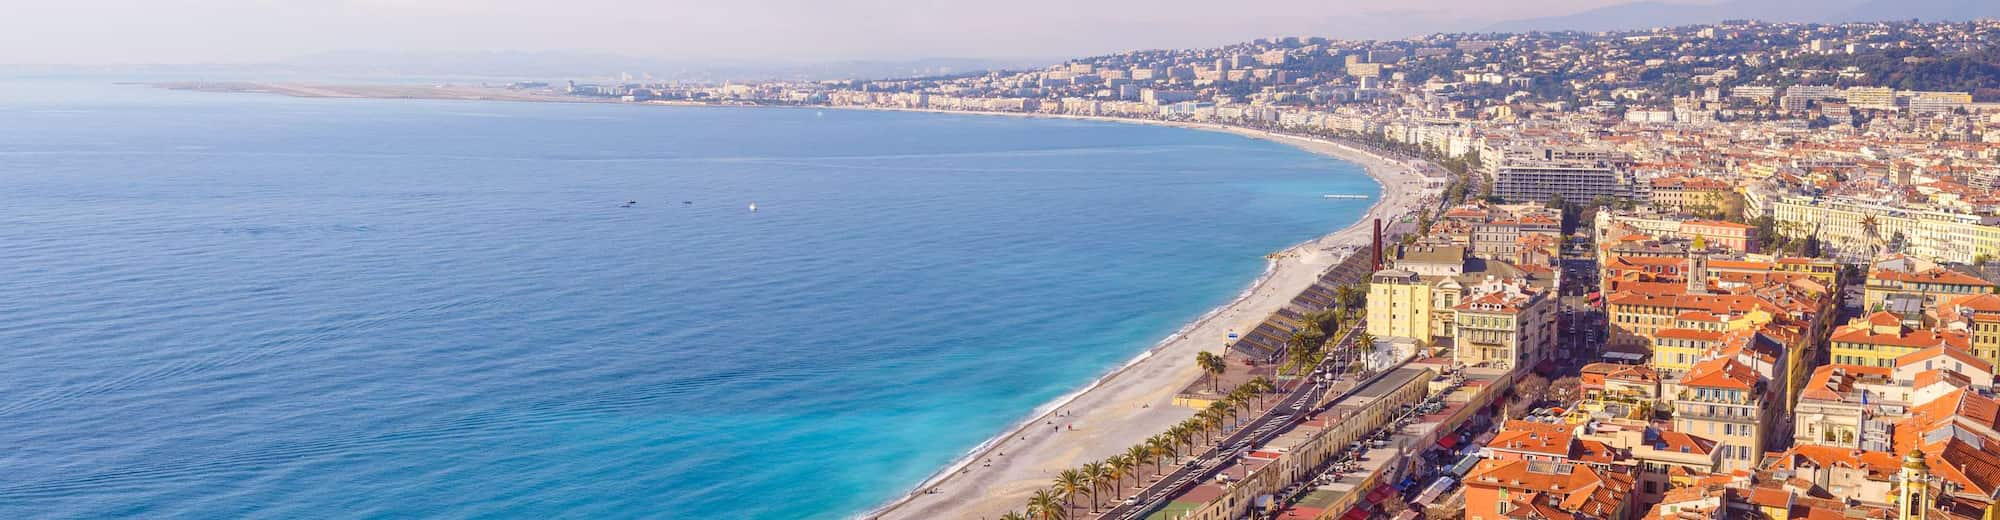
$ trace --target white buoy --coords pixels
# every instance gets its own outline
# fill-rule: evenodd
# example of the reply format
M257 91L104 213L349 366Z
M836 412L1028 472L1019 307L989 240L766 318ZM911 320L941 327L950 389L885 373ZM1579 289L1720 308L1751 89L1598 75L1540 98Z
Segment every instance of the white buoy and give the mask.
M754 212L758 210L757 204L753 202L748 205L749 211Z

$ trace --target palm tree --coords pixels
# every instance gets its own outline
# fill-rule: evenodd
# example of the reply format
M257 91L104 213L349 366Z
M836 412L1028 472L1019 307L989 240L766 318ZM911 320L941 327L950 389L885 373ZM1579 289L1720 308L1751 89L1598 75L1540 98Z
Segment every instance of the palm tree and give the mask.
M1242 398L1242 400L1236 400L1236 404L1232 404L1230 407L1230 413L1233 416L1248 416L1250 413L1250 400L1247 398Z
M1090 486L1088 490L1091 498L1091 511L1094 513L1098 511L1099 500L1099 494L1103 489L1112 485L1111 481L1114 476L1104 462L1092 462L1084 465L1081 470Z
M1113 480L1112 485L1113 499L1121 498L1123 488L1122 483L1123 479L1129 476L1133 476L1136 464L1135 459L1127 453L1121 453L1108 458L1105 462L1106 467L1109 471Z
M1150 455L1154 462L1157 477L1163 474L1164 462L1167 457L1177 455L1177 451L1171 438L1163 433L1148 438L1146 445Z
M1063 495L1065 507L1064 512L1067 517L1068 507L1073 507L1076 495L1086 490L1090 484L1082 472L1076 469L1065 469L1057 476L1052 489Z
M1320 325L1321 330L1328 330L1329 326L1334 325L1335 319L1335 309L1321 309L1303 314L1302 318L1307 321Z
M1211 384L1211 392L1216 391L1221 377L1227 370L1227 362L1224 356L1205 351L1197 353L1197 364L1203 371Z
M1320 349L1314 345L1295 342L1289 342L1284 368L1285 372L1294 375L1298 375L1316 365L1315 359L1319 353ZM1293 338L1299 338L1296 334Z
M1233 407L1236 403L1248 398L1249 396L1243 385L1238 385L1225 395L1222 401Z
M1353 337L1353 341L1356 348L1364 355L1371 355L1377 350L1376 339L1373 335L1365 331L1358 331ZM1364 368L1368 367L1364 362Z
M1241 386L1226 397L1223 401L1217 403L1215 409L1219 418L1231 419L1230 425L1233 427L1235 423L1233 419L1238 415L1237 408L1243 405L1247 397L1241 391Z
M1249 393L1254 395L1260 406L1268 394L1274 392L1276 388L1273 382L1267 378L1261 376L1248 381L1238 388L1247 388Z
M1189 420L1178 424L1169 430L1176 445L1182 449L1181 452L1192 453L1193 441L1199 427L1193 421Z
M1206 433L1211 432L1218 434L1222 431L1222 427L1225 422L1224 416L1228 413L1220 409L1211 408L1200 415L1204 429L1204 443L1207 443L1209 439Z
M1336 300L1341 307L1348 308L1357 308L1365 298L1365 293L1357 284L1346 284L1337 287L1335 292Z
M1140 443L1128 448L1126 456L1132 460L1134 468L1132 471L1135 482L1135 487L1139 487L1137 466L1154 460L1153 453L1146 441L1141 441Z
M1068 518L1067 510L1063 504L1059 495L1051 489L1038 489L1030 498L1028 504L1028 514L1038 520L1064 520Z
M1017 512L1009 511L1001 516L998 520L1028 520L1028 518Z

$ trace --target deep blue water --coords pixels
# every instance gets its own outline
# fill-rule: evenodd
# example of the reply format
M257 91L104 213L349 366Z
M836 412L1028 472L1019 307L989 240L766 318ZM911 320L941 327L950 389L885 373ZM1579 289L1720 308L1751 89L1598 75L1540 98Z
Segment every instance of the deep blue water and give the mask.
M0 518L190 517L841 518L890 499L1046 401L1071 391L1237 293L1263 270L1263 254L1349 224L1368 202L1323 200L1322 192L1376 193L1357 167L1272 143L1215 133L1103 123L907 113L326 99L176 92L87 81L0 81L0 462Z

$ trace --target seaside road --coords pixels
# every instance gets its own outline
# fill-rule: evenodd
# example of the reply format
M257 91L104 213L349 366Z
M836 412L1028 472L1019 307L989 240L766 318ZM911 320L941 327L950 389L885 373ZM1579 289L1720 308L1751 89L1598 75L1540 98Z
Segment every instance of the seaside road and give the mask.
M1116 506L1096 517L1103 519L1136 520L1167 504L1171 498L1214 476L1229 465L1227 461L1239 456L1287 431L1317 409L1330 388L1332 376L1320 377L1333 372L1330 358L1314 369L1312 379L1302 380L1277 404L1243 425L1216 445L1200 454L1193 462L1179 467L1156 482L1135 494L1136 500ZM1365 322L1350 329L1336 345L1351 349L1354 332L1365 328ZM1347 385L1345 389L1352 389L1355 385Z

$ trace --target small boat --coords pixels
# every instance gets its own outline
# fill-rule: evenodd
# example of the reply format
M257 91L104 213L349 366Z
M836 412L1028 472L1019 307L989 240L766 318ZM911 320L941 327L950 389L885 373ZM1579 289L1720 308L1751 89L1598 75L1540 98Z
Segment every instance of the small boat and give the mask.
M1329 199L1346 199L1355 200L1365 199L1370 198L1365 195L1347 194L1324 194L1322 198Z
M748 205L749 211L754 212L758 210L757 204L753 202Z
M691 205L694 203L691 201L683 201L683 204L686 205Z
M626 208L634 207L638 203L635 201L629 201L619 206Z

